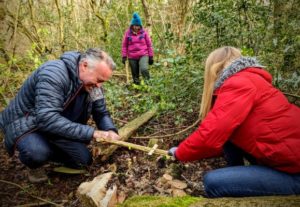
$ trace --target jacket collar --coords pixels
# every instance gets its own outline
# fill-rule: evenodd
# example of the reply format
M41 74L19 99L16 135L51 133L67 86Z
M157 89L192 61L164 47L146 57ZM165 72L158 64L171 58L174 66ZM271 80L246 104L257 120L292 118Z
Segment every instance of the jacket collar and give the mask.
M60 58L65 64L69 73L69 76L70 78L75 84L77 86L81 84L81 80L79 78L79 62L81 55L81 53L77 51L68 51L70 52L65 52Z
M214 91L215 90L222 86L225 81L226 80L233 75L245 69L250 67L254 67L262 69L264 66L261 65L256 58L252 57L240 57L232 62L229 66L224 69L223 70L219 76L219 77L215 83L214 87Z

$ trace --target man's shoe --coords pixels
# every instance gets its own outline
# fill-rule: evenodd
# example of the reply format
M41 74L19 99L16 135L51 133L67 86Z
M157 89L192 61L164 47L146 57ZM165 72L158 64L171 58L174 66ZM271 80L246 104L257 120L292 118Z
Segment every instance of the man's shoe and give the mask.
M28 178L31 183L42 183L47 181L48 179L48 177L44 169L42 168L38 168L36 169L29 169L28 172Z
M61 167L57 167L53 168L53 171L56 172L66 174L85 174L88 172L83 168L79 169L71 168L63 166L59 166Z

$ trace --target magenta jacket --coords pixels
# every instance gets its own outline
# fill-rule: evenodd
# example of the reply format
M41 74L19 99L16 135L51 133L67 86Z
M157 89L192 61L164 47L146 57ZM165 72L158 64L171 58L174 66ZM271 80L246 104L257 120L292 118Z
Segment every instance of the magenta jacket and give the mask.
M142 29L136 34L133 33L131 29L128 29L125 33L123 38L122 47L122 57L127 57L131 59L139 59L143 56L146 56L153 57L153 52L152 43L148 33L143 29Z

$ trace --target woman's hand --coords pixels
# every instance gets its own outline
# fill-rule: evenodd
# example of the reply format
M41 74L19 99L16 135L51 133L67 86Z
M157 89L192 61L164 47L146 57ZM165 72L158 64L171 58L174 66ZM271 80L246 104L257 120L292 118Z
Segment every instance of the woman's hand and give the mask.
M169 155L174 157L176 160L176 154L175 156L176 152L176 151L178 147L173 147L169 149L168 152Z

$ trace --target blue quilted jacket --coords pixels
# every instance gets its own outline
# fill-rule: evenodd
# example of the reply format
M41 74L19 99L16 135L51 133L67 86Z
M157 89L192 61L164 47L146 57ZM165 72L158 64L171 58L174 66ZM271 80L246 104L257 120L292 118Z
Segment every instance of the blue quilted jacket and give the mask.
M0 129L4 132L5 138L5 146L9 154L13 156L15 143L26 134L37 130L54 134L78 141L89 142L92 138L95 129L93 127L80 123L73 122L64 117L63 113L67 108L69 104L76 96L82 88L82 83L78 76L78 65L80 57L80 52L66 52L61 56L59 60L48 61L32 73L30 77L26 80L16 96L4 110L0 115ZM92 102L89 96L86 105L86 121L92 114L98 128L102 130L112 130L117 131L107 110L104 98Z

